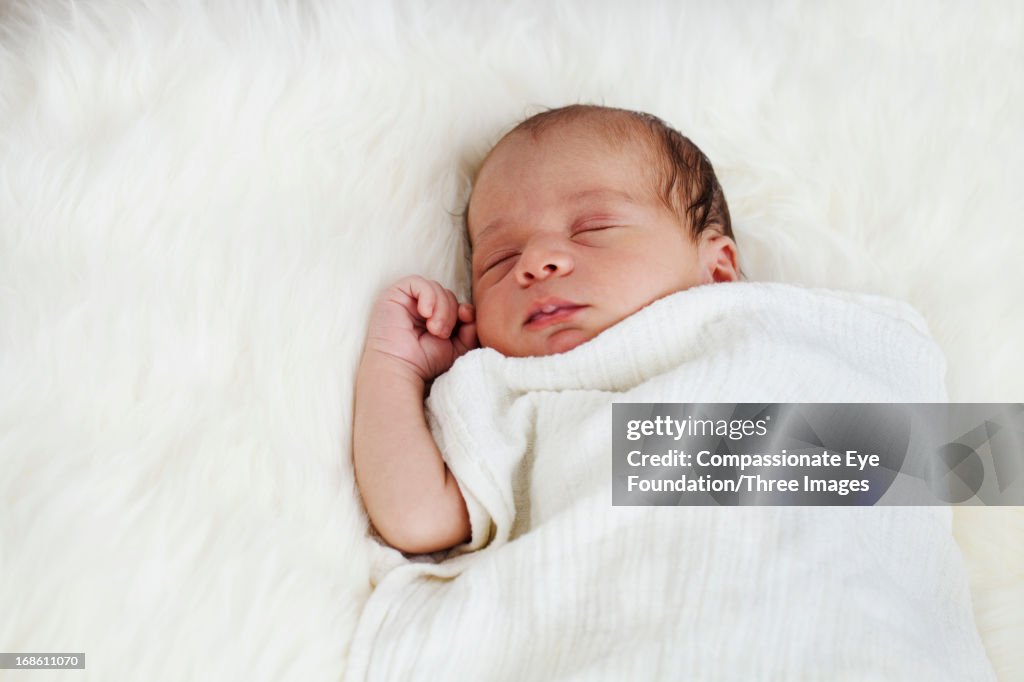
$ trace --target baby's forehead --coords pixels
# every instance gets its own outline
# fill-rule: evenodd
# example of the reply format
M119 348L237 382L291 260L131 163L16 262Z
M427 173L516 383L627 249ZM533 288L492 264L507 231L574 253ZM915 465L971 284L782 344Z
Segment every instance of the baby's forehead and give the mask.
M473 183L466 213L467 219L472 221L477 196L481 193L488 194L496 187L500 187L513 176L531 172L529 167L549 162L550 158L542 154L533 156L529 151L564 146L567 140L572 139L577 150L582 149L600 165L630 169L630 180L641 180L643 188L609 186L604 189L637 195L657 195L658 171L663 162L661 152L641 123L633 122L627 126L602 126L593 121L572 121L537 129L515 129L503 137L490 151L480 165Z
M477 175L466 211L466 226L471 250L504 232L502 225L515 224L517 215L523 215L522 210L535 210L539 206L566 212L593 210L600 206L613 211L615 207L642 206L660 202L656 169L643 145L626 142L615 144L591 130L584 130L577 140L585 143L583 152L578 144L574 149L557 143L538 154L531 154L530 147L538 148L546 143L544 137L536 139L526 133L516 133L517 139L506 136L486 161ZM554 162L558 170L553 177L551 167L542 167L563 153L580 153L582 163L562 165L560 161ZM528 190L509 190L509 186L519 186L525 177Z

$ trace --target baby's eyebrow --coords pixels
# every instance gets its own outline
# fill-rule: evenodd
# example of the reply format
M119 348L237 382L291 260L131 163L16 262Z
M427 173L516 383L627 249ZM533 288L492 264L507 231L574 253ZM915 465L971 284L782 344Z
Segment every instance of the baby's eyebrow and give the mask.
M614 198L637 204L637 200L627 192L621 190L611 189L590 189L577 192L567 197L568 201L580 201L591 198Z

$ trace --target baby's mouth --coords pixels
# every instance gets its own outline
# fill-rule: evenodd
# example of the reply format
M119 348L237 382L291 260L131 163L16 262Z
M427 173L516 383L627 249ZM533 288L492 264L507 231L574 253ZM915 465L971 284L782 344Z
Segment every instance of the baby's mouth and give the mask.
M548 300L535 305L525 319L524 326L530 329L539 329L568 319L587 306L567 301L560 301Z

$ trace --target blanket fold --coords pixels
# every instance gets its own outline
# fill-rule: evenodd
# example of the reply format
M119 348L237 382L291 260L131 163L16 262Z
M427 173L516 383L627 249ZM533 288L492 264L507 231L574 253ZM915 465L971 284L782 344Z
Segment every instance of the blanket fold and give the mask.
M348 679L818 679L994 679L973 620L963 561L952 537L949 508L781 508L613 507L611 503L611 406L615 402L944 402L944 361L919 315L904 304L874 297L772 284L732 283L701 287L663 298L567 354L534 358L506 358L487 348L470 352L435 382L427 404L429 426L468 503L472 540L442 555L410 559L381 546L376 589L367 604L351 648Z

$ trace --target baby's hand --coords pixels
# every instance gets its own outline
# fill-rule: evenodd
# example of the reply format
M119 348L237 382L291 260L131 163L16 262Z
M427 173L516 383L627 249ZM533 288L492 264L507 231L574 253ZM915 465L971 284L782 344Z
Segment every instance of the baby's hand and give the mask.
M371 315L364 358L372 355L393 359L415 372L424 382L428 382L451 367L457 357L477 346L473 307L469 304L460 304L453 293L437 282L411 275L400 280L386 290L376 303Z

